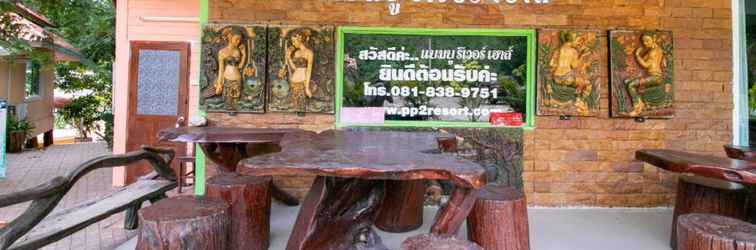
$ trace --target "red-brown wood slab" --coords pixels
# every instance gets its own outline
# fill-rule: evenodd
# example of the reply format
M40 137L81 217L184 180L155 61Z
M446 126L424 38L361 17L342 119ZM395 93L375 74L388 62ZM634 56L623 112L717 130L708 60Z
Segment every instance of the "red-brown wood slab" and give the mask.
M714 156L697 154L671 150L652 149L636 150L635 158L653 165L673 172L688 173L735 182L746 184L756 184L756 163L740 160Z
M452 154L430 153L432 151L437 152L437 143L435 133L371 131L332 131L309 135L295 134L286 134L281 143L282 151L244 160L240 164L238 170L241 174L264 176L287 175L311 175L347 177L367 179L405 180L433 179L450 180L454 185L469 188L479 188L485 184L484 169L473 162L457 158Z
M159 141L164 141L180 143L198 143L201 147L208 159L216 164L221 173L231 173L235 172L239 162L243 159L260 155L281 151L281 141L286 134L299 134L308 135L313 133L298 129L256 128L235 128L213 127L180 127L161 130L158 135ZM272 187L273 197L282 202L288 205L298 205L298 200L293 196L274 185ZM298 136L293 136L290 138L295 138Z
M215 127L180 127L160 130L158 134L159 141L165 141L189 143L276 143L280 141L284 134L304 132L303 130L297 129L260 128L237 128Z
M756 161L756 147L742 146L728 145L724 145L725 151L727 153L728 157L736 159L744 160L749 161Z

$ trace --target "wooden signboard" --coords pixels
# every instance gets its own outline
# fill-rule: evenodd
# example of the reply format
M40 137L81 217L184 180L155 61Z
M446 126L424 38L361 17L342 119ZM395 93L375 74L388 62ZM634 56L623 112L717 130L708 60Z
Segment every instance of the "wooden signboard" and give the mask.
M343 27L338 29L337 54L337 91L336 104L338 126L365 125L364 121L353 121L353 112L359 112L360 107L372 113L376 108L384 108L384 123L369 125L384 126L425 126L490 127L489 118L492 113L518 113L526 119L522 126L533 127L535 68L535 32L530 30L468 29L432 29ZM349 121L342 120L340 116L345 110L349 112Z

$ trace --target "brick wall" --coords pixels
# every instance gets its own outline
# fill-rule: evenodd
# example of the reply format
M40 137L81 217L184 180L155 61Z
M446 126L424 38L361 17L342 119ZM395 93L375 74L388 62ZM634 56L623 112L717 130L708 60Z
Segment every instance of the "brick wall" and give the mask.
M641 148L667 148L723 155L722 145L731 142L731 13L729 0L553 0L546 6L505 5L416 4L411 1L402 1L401 15L390 17L384 4L351 3L320 0L210 0L210 22L224 22L416 27L459 28L588 28L605 31L612 29L655 29L670 30L674 33L675 52L675 92L676 118L669 120L649 120L644 123L637 123L629 119L608 119L608 74L604 73L600 117L561 121L556 117L537 117L535 130L527 132L525 136L525 188L530 204L550 206L652 206L669 205L673 199L674 176L659 171L653 167L632 160L634 151ZM222 114L210 114L211 122L221 125L291 127L319 130L330 128L334 122L331 115L309 115L274 114L260 115L239 115L232 117ZM288 181L290 187L306 185L306 178ZM603 65L607 65L606 40L604 36L603 47Z

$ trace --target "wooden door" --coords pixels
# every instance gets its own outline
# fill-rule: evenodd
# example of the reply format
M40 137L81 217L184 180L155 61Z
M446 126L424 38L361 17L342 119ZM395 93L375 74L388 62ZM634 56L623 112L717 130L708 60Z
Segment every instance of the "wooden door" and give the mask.
M160 147L170 147L175 148L177 156L186 155L186 144L157 143L157 134L160 129L175 127L177 120L181 117L187 118L188 106L189 62L190 44L186 42L169 42L131 41L131 51L129 81L128 131L126 142L127 151L137 150L143 145L150 145ZM132 183L140 176L152 171L148 164L142 163L138 166L133 166L126 168L126 184Z

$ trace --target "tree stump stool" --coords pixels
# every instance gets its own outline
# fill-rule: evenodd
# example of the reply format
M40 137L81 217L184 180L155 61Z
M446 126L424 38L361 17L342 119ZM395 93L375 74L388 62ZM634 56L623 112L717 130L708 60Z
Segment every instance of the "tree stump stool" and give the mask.
M711 214L692 213L680 216L677 226L678 246L678 250L756 250L756 225L739 220L719 215Z
M152 205L139 211L141 227L138 236L137 250L177 250L181 249L206 250L223 250L228 249L229 211L229 206L220 200L209 198L190 196L181 196L163 199Z
M527 204L523 192L512 187L508 187L492 185L487 185L479 192L478 197L472 210L467 219L467 225L468 239L476 243L485 249L506 250L529 250L529 229L527 213Z
M739 184L710 178L688 175L682 175L679 180L677 190L676 201L673 214L672 231L670 244L672 249L676 249L676 227L679 216L691 213L707 213L720 215L734 218L744 220L747 192L744 186Z
M230 207L230 213L231 223L229 241L229 249L234 250L259 250L268 249L269 245L271 198L271 186L272 178L266 177L244 176L232 173L220 174L208 179L206 186L206 196L209 197L224 200Z
M412 181L386 181L386 191L380 208L377 213L375 224L381 230L395 233L412 231L422 226L423 220L423 207L425 191L425 185L424 180L414 180Z
M442 152L449 153L456 153L458 150L457 140L455 135L448 134L446 135L440 135L436 137L439 150Z
M443 237L430 233L428 234L423 234L411 237L402 242L401 246L401 250L437 250L441 249L448 250L482 250L485 249L472 242L451 237Z

